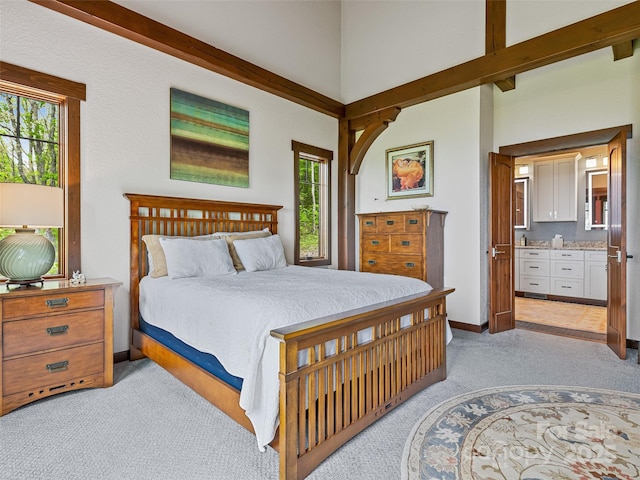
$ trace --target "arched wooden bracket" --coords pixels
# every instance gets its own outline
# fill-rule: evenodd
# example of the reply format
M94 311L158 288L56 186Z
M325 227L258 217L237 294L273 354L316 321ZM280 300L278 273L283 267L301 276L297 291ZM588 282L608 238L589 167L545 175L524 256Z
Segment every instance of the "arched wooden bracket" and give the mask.
M349 121L349 129L355 136L355 132L364 130L349 152L349 173L353 175L357 175L361 164L368 149L378 136L387 128L389 123L394 121L401 110L398 106L389 108L375 112L365 116L354 118Z

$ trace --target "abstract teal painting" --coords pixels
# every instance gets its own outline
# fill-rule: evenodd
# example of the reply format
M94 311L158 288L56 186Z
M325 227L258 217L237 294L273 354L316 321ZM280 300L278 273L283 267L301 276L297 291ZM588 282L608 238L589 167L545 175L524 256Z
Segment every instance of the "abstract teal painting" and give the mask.
M249 112L242 109L173 88L170 89L171 104L171 155L170 178L180 180L249 188Z

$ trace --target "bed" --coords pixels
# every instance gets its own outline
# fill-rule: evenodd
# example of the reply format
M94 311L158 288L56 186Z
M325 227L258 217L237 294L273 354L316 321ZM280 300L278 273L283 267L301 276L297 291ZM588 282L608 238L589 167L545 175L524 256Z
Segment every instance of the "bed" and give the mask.
M446 376L446 297L453 289L425 289L413 278L397 282L389 276L291 266L266 271L244 272L199 282L189 278L150 278L148 236L185 237L217 236L232 233L236 239L243 233L266 231L272 241L277 237L279 206L132 194L124 194L130 200L130 256L131 360L149 357L257 436L258 447L267 442L280 453L280 478L304 478L333 451L414 394ZM208 353L205 330L193 319L204 319L210 310L228 320L230 340ZM275 305L287 302L287 293L304 284L308 293L320 290L312 281L331 286L326 300L316 300L316 308L294 301L279 314ZM257 353L246 353L238 341L241 331L230 328L244 316L256 321L248 330L256 335L251 342L262 345ZM253 306L258 285L274 286L264 305ZM369 282L376 286L376 298L364 300L359 289ZM199 311L191 308L198 303L189 294L211 302ZM246 364L233 362L233 358L256 356ZM345 284L340 284L326 275L337 275ZM269 392L248 398L247 392ZM387 285L374 283L388 278ZM214 343L218 333L210 334Z

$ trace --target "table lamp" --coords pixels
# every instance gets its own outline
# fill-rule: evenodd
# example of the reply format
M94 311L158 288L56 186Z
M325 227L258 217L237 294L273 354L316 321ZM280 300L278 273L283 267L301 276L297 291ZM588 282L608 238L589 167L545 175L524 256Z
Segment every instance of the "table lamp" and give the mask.
M63 189L49 186L19 183L0 183L0 227L15 228L15 233L0 240L0 274L8 279L6 285L27 285L43 281L41 277L50 270L55 260L55 249L51 242L43 236L35 233L35 228L57 228L63 226L64 214L64 202Z

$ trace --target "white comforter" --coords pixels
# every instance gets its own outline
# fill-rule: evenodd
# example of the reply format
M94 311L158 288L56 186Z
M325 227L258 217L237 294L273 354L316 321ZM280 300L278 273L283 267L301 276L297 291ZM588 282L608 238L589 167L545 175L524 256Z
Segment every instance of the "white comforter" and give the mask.
M244 379L239 402L253 424L259 449L263 450L273 438L278 425L279 391L278 372L279 368L278 341L270 336L270 331L277 328L432 289L423 281L406 277L293 266L289 266L281 269L211 277L171 279L167 277L154 278L146 277L140 282L140 309L142 316L148 323L171 332L179 339L199 350L216 356L228 372Z

